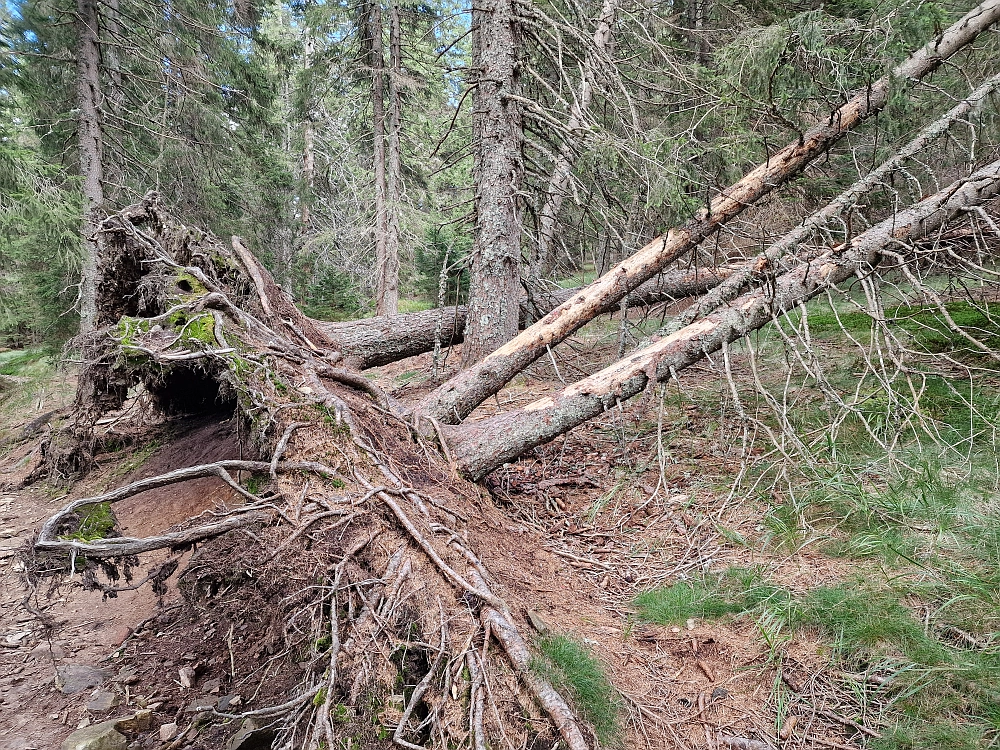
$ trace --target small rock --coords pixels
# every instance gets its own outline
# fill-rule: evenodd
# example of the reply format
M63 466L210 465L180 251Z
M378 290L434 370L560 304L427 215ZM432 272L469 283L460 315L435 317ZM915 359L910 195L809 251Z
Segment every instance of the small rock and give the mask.
M241 706L243 702L241 695L229 695L219 698L218 709L220 712L224 712L235 709Z
M205 693L216 694L220 692L221 682L219 678L215 678L205 681L201 686L201 688Z
M56 667L56 685L62 693L69 695L77 693L89 688L101 685L108 676L105 670L85 665L77 665L70 664Z
M694 619L687 619L686 622L686 626L689 631L694 629L696 627L696 623Z
M149 730L152 722L152 711L148 709L144 709L138 711L130 717L117 720L116 727L119 731L135 734L143 733Z
M196 682L196 675L195 670L191 667L184 667L179 670L179 680L182 687L187 688L193 688Z
M532 628L540 634L546 634L550 629L547 623L540 617L539 613L533 610L527 610L526 614L528 621Z
M108 721L76 730L62 742L61 750L126 750L127 742L126 737L116 730L114 721Z
M168 742L174 739L178 733L178 726L176 722L173 722L161 725L159 728L159 737L162 742Z
M719 687L714 689L711 695L712 701L723 700L729 697L729 692L723 688Z
M43 640L31 650L30 655L44 659L50 659L59 660L65 658L65 650L62 646L55 644L49 645L49 643Z
M681 631L679 627L671 627L670 630L671 633L680 633Z
M119 701L118 697L114 692L105 690L98 690L86 704L86 710L93 712L106 712L118 705Z
M79 723L77 728L80 729L90 726L92 722L89 716L84 716Z
M5 638L6 645L11 646L18 646L26 638L31 635L31 630L19 632L10 634L8 634Z

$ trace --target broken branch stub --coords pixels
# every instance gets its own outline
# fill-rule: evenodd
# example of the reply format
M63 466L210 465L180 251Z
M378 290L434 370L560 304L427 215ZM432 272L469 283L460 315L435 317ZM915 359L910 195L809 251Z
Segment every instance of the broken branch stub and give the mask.
M692 364L830 288L878 264L881 252L897 243L913 241L929 235L951 219L1000 194L1000 160L955 183L906 210L900 212L854 238L847 247L832 250L781 275L771 284L734 299L730 304L589 377L575 383L551 397L543 398L522 408L478 422L447 428L446 433L453 459L463 474L476 480L532 448L545 443L641 392L652 381L663 381Z
M445 424L458 424L522 370L610 306L614 306L630 292L697 245L752 204L803 171L808 164L825 153L847 133L887 106L895 82L910 86L938 68L946 60L971 43L1000 18L1000 0L989 0L974 9L882 78L856 95L828 117L712 199L710 206L679 227L654 240L500 348L440 386L422 401L419 410Z

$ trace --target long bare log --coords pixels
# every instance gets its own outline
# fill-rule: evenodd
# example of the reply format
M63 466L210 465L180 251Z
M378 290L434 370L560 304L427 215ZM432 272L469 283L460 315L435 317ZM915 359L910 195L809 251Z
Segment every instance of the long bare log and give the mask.
M329 343L340 350L348 366L364 369L383 365L433 350L437 325L441 321L440 340L446 344L457 344L463 342L467 310L465 306L451 306L446 308L336 323L314 321L314 325L323 333ZM645 283L628 295L626 302L628 307L638 307L673 301L704 293L725 279L734 269L728 266L667 272ZM551 311L580 292L581 288L533 291L531 300L521 300L521 327ZM620 302L601 309L602 314L620 309Z
M979 108L988 96L1000 86L1000 75L996 75L983 82L968 96L935 121L920 131L917 136L887 160L825 206L739 269L657 332L657 336L667 335L709 314L737 296L755 281L773 273L776 264L781 258L798 252L799 247L818 231L827 227L837 218L850 211L862 197L873 190L911 158L920 153L957 123L962 121L972 112Z
M692 219L651 242L515 338L427 395L418 410L444 423L455 424L467 417L476 407L503 387L510 379L565 338L694 247L748 207L803 170L858 125L886 107L895 81L913 83L939 67L944 61L975 40L986 29L1000 18L1000 0L989 0L973 10L878 81L856 95L822 122L782 149L716 197Z
M668 380L679 371L834 286L878 264L880 254L888 246L923 238L943 226L949 219L1000 194L1000 161L995 162L857 236L844 248L829 252L778 277L772 286L748 293L727 306L601 371L570 386L555 395L534 402L523 408L489 419L448 429L446 434L454 461L466 476L478 479L533 447L546 442L642 391L650 382Z

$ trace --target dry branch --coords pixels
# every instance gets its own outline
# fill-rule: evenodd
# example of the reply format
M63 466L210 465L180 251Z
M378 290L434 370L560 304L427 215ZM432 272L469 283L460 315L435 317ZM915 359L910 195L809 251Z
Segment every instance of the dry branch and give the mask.
M478 479L533 447L545 443L642 391L650 381L666 381L679 371L830 288L877 265L885 249L930 235L952 218L1000 194L1000 160L957 182L855 237L847 247L829 252L778 277L771 286L746 294L720 310L585 379L521 409L475 423L449 428L446 433L454 459L464 475Z
M802 171L850 131L885 107L897 80L911 85L939 67L944 61L974 41L986 29L1000 19L1000 0L989 0L974 9L894 69L891 75L885 76L852 98L828 118L776 153L712 200L710 206L682 225L650 243L496 351L436 389L420 404L420 410L444 423L456 425L518 373L572 333L693 248L749 206Z

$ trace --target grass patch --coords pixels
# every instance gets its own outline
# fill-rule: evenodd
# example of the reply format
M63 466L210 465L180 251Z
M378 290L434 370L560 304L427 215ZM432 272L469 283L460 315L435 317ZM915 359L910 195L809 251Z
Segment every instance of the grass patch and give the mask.
M664 625L680 625L692 618L717 619L726 615L744 613L752 610L766 602L779 603L787 600L788 594L782 589L764 581L759 571L752 569L733 567L720 576L708 577L694 581L681 581L669 586L657 588L639 595L634 602L642 619Z
M105 539L115 528L116 520L111 510L110 502L105 502L82 506L80 510L80 520L75 532L60 536L60 539L88 542L100 539Z
M37 377L47 374L51 367L47 353L43 348L26 349L0 353L0 374L15 377Z
M409 299L399 299L398 304L398 313L407 313L418 312L431 309L436 306L427 300Z
M891 328L906 331L914 350L929 354L947 352L959 355L980 356L983 351L967 339L954 331L948 321L948 317L962 331L993 350L1000 349L1000 303L973 303L960 300L944 303L944 312L936 306L906 306L886 307L885 312L887 325ZM826 335L847 332L855 335L870 332L876 321L861 309L838 312L824 311L809 312L808 318L810 331L815 334Z
M537 645L544 658L533 660L532 669L547 678L557 689L568 690L572 696L575 707L593 727L602 745L616 745L621 735L619 716L622 708L619 696L608 680L600 663L592 654L588 648L574 639L563 635L549 635L538 639Z

